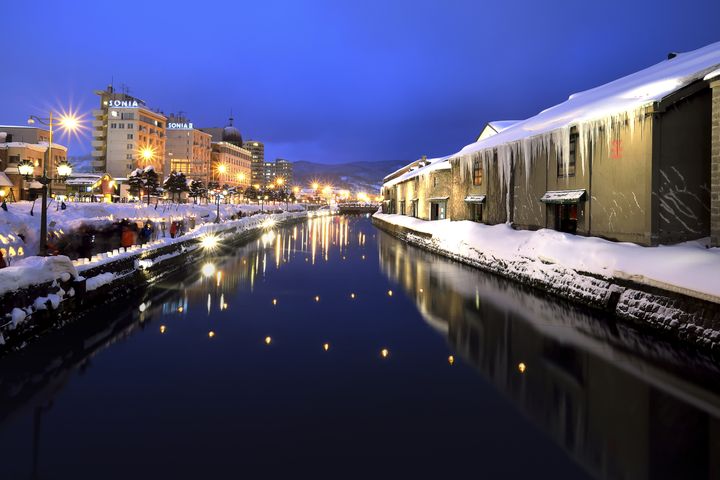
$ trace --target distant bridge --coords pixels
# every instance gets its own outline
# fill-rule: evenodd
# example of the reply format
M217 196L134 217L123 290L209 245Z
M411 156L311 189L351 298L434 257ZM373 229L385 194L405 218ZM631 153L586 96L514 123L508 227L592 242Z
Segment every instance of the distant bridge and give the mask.
M355 214L374 213L380 208L380 204L376 203L364 203L356 202L354 203L341 203L337 205L338 210L340 214Z

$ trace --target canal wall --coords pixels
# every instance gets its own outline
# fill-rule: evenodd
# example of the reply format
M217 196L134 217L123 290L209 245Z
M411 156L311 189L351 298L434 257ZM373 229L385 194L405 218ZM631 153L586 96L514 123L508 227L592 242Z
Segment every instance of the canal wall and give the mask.
M373 216L372 221L375 226L393 236L411 244L485 271L508 278L564 299L611 314L614 318L629 322L641 328L651 330L669 339L677 340L710 352L716 357L720 353L720 299L652 281L644 282L629 275L607 276L565 267L547 259L503 259L494 254L473 248L470 254L461 254L451 250L433 234L404 226Z
M258 215L216 224L203 224L182 237L161 239L142 246L136 246L126 251L111 252L93 257L92 261L72 261L65 256L41 257L25 266L26 271L20 266L0 270L0 312L4 312L4 317L0 317L0 354L21 348L28 342L47 331L60 328L128 293L144 289L149 285L197 261L208 254L202 243L209 236L216 240L218 249L228 248L252 240L269 228L307 220L307 212L291 212L282 214Z

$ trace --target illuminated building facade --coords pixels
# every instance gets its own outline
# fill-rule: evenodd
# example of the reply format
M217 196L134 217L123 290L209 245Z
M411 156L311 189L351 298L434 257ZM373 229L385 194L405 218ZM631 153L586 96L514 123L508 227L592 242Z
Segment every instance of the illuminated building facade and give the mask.
M169 115L166 129L165 172L183 172L187 178L201 180L206 184L211 180L212 156L212 135L196 128L185 117Z
M242 137L238 129L233 126L233 118L231 117L227 126L223 128L204 128L200 130L212 136L212 164L210 176L210 181L218 182L220 186L224 185L246 187L250 185L252 156L251 152L243 147Z
M165 170L166 117L149 109L142 100L123 93L115 92L111 85L107 89L94 92L101 97L100 108L93 111L92 134L93 160L92 165L95 172L106 172L115 177L125 177L136 168L152 165L161 178L169 174Z
M251 156L252 160L251 165L251 180L252 184L264 184L264 176L263 172L264 166L264 143L254 140L249 140L243 143L243 148L251 152Z

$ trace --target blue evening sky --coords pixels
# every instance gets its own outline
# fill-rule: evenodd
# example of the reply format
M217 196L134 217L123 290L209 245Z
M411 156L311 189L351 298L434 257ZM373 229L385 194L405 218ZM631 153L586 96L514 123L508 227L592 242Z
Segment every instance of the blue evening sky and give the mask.
M28 113L40 114L49 107L71 104L87 113L98 105L93 90L105 88L114 78L114 86L128 85L130 92L167 113L183 110L197 126L224 126L231 108L243 137L266 141L266 157L334 163L357 160L404 160L452 153L472 141L486 121L524 118L563 100L572 92L592 87L663 60L669 51L687 51L720 40L720 1L539 1L535 0L483 1L227 1L47 1L3 0L0 33L0 124L24 123ZM90 135L71 143L71 156L90 152Z

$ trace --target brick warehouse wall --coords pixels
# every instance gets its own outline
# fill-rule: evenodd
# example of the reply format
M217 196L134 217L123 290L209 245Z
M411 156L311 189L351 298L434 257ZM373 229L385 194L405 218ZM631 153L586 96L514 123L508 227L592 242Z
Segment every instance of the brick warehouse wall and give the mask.
M711 219L710 225L711 235L711 246L720 247L720 78L711 83L712 91L712 119L711 136L712 140L711 151Z

